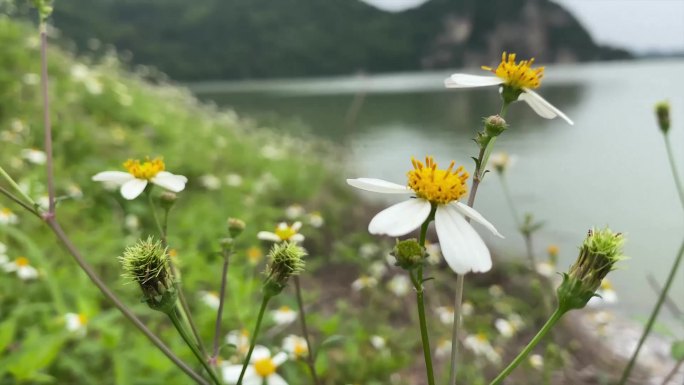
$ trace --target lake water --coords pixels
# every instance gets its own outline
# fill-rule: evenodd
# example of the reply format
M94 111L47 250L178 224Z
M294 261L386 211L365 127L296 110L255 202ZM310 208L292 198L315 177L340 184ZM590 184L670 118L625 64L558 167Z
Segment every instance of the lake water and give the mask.
M684 60L586 64L577 66L548 66L540 93L574 120L576 125L570 126L560 119L548 120L538 117L523 102L512 105L506 118L511 128L499 137L494 151L504 151L518 158L508 174L509 185L520 212L529 212L546 223L535 239L537 257L544 256L548 244L560 245L561 270L575 260L577 247L591 226L608 226L627 235L625 252L630 258L610 277L619 294L619 308L629 316L643 320L657 297L647 282L649 273L663 283L684 235L684 219L668 164L662 136L657 128L653 111L654 103L667 98L673 109L671 137L680 169L684 169L684 82L680 76L684 71ZM496 113L501 106L496 88L462 90L446 89L441 85L450 72L430 72L320 79L236 82L210 82L192 85L191 89L202 98L214 101L267 124L285 119L299 122L310 128L313 134L339 142L350 152L351 170L349 177L376 177L404 184L412 155L420 159L429 154L446 165L452 158L472 171L477 149L471 139L480 128L482 117ZM498 256L523 256L525 246L516 231L497 176L493 173L487 176L479 189L475 207L508 237L503 241L481 232ZM684 308L684 271L679 271L672 296ZM466 72L480 74L485 72L475 69ZM378 195L368 194L368 199L379 199Z

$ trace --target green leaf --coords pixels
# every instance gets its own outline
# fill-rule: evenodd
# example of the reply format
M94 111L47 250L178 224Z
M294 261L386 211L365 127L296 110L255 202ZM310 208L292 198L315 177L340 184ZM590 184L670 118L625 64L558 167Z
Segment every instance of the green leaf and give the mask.
M13 317L0 324L0 353L2 353L12 341L16 330L16 321Z
M684 340L680 341L677 341L673 342L671 349L671 355L676 361L684 360Z

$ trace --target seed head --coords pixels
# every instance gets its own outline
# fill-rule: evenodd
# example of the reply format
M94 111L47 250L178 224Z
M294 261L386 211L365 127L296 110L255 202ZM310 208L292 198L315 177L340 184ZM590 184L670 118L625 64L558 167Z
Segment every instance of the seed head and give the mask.
M271 296L279 294L285 287L290 277L299 274L304 270L305 264L303 258L307 255L306 251L295 243L287 242L283 242L274 244L269 252L268 257L269 261L265 271L266 279L263 285L265 293Z
M423 264L428 255L425 247L421 246L415 238L399 241L398 240L390 254L396 258L396 266L406 270L411 270Z

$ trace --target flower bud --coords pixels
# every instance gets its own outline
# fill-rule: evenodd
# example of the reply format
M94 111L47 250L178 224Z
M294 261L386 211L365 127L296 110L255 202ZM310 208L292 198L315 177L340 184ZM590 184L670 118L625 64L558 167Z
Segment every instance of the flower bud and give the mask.
M502 132L506 130L507 126L506 122L501 116L497 115L493 115L484 119L485 130L486 134L490 137L495 137L499 136Z
M395 265L406 270L411 270L422 265L428 256L426 249L417 242L414 238L401 241L397 241L393 249L390 254L396 258L396 262Z
M661 130L664 134L668 133L670 126L670 105L668 101L663 101L656 104L655 108L658 124Z
M177 199L177 195L172 192L166 191L161 194L159 198L161 207L165 210L167 211L171 209L175 203Z
M613 270L616 263L625 258L622 254L622 248L625 238L619 233L613 233L609 228L601 230L591 230L580 248L579 255L576 261L571 267L569 272L563 274L563 281L557 290L560 309L564 311L583 308L591 298L595 296L595 293L608 273Z
M265 271L266 279L263 284L263 288L266 295L271 296L279 294L285 287L290 277L299 274L304 270L305 264L303 258L307 255L306 251L295 243L287 242L274 244L269 252L268 257L269 261Z
M143 293L143 299L152 309L167 313L174 309L178 295L175 282L170 269L169 255L160 241L155 241L152 236L145 240L140 240L135 244L126 248L119 259L122 265L124 276L138 283Z
M232 238L235 238L241 234L244 230L246 226L245 222L239 219L235 218L228 218L227 222L228 228L229 233Z

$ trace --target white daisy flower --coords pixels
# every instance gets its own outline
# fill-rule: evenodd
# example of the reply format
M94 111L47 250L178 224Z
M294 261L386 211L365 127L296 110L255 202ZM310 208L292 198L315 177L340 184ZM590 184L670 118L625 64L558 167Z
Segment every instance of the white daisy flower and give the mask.
M387 267L384 262L378 261L374 261L369 267L369 272L371 276L377 279L379 279L383 277L387 271Z
M302 226L302 222L295 222L290 226L285 222L281 222L276 228L274 232L264 231L260 231L257 235L258 239L274 242L283 242L288 241L298 243L303 242L305 238L303 235L298 233L298 232Z
M369 223L369 233L374 234L384 234L394 237L402 236L418 228L434 213L435 226L444 258L453 271L459 274L470 272L485 272L491 269L492 263L489 251L478 234L466 220L466 216L481 224L496 235L502 237L491 223L490 223L474 209L457 201L467 192L466 181L469 175L460 167L455 170L453 161L447 170L438 169L432 157L426 157L426 164L412 158L414 169L408 172L408 187L383 180L370 178L348 179L347 183L355 187L369 191L390 194L415 194L411 199L394 205L378 213Z
M245 374L243 378L242 385L261 385L265 384L272 385L287 385L287 383L280 375L276 373L277 368L287 360L287 355L284 351L272 356L267 347L256 345L253 351L249 365L247 366ZM237 384L242 369L242 365L225 365L222 369L223 380L229 384Z
M535 370L540 370L542 369L544 364L544 360L542 356L538 354L531 354L528 360L532 368L537 369Z
M200 291L199 293L200 299L203 303L212 309L216 310L219 308L220 302L219 294L213 291Z
M370 342L373 347L378 350L383 350L386 346L386 340L383 336L374 335L370 337Z
M484 76L456 73L446 79L444 83L447 88L466 88L501 85L501 93L510 95L517 100L525 101L539 116L549 119L560 117L570 124L575 124L565 114L552 105L533 90L539 87L543 76L544 67L532 69L534 58L515 63L516 55L503 52L501 61L496 69L484 66L483 69L493 72L496 76Z
M8 225L17 224L19 220L17 216L13 211L9 209L9 208L4 207L0 208L0 225Z
M387 284L388 289L394 294L399 297L403 297L409 292L411 288L411 284L410 280L407 276L403 275L395 275Z
M448 339L442 339L437 342L437 345L435 351L435 356L440 358L449 356L451 352L452 346L452 341Z
M611 305L617 303L618 299L617 293L614 289L612 283L608 279L604 279L601 283L600 287L596 292L597 296L592 297L588 302L588 306L594 306Z
M367 259L371 258L375 255L380 251L380 247L373 243L365 243L359 247L359 254L362 258Z
M44 151L32 148L30 149L23 149L21 152L21 157L29 162L34 164L41 165L45 164L47 157Z
M101 172L93 176L91 180L108 183L120 186L120 191L123 197L128 200L134 199L142 193L150 182L173 192L179 192L184 189L187 182L187 177L180 175L176 175L166 171L164 162L159 158L142 162L138 160L128 160L123 164L128 172L114 171L109 171Z
M279 308L271 312L274 322L279 325L287 325L295 321L298 315L296 311L287 306L282 306Z
M472 315L474 311L474 307L470 302L466 301L464 301L461 306L461 314L464 316L468 316Z
M511 167L516 163L517 157L511 156L504 152L497 152L492 154L489 158L487 168L497 171L499 173L503 173Z
M443 324L448 325L453 324L454 318L454 314L455 312L453 307L447 306L441 306L434 309L437 314L440 320Z
M495 327L504 338L510 338L515 335L516 331L517 331L513 324L507 320L505 319L499 318L495 320Z
M71 313L66 313L64 316L65 327L67 331L81 335L85 335L87 330L87 325L88 321L87 317L83 314Z
M293 220L299 218L305 214L305 210L304 209L301 205L297 204L292 204L285 209L285 216L289 219Z
M248 351L250 346L249 331L245 329L240 330L234 330L228 333L225 338L227 344L235 347L236 353L240 356L245 356Z
M363 289L367 288L371 288L376 287L378 282L376 278L369 276L365 275L361 275L360 277L353 282L352 282L351 286L354 291L360 291Z
M283 339L282 347L283 351L287 352L290 358L295 360L298 359L304 359L308 354L308 346L306 340L302 337L294 335L289 335Z
M16 273L19 278L23 280L30 280L35 279L39 276L37 269L31 266L28 259L24 257L19 257L12 262L5 263L2 267L5 271L5 272L12 273L12 272Z
M536 265L536 271L541 275L545 277L552 277L556 274L557 270L556 266L550 261L541 261L543 262L538 262Z
M464 346L470 350L476 355L485 357L493 363L498 364L501 360L501 356L492 346L485 334L481 333L474 335L469 335L465 338L464 342Z
M325 221L323 217L320 212L316 211L309 213L308 218L308 222L311 226L315 228L319 228L323 226L325 223Z

